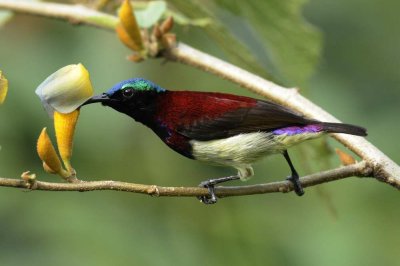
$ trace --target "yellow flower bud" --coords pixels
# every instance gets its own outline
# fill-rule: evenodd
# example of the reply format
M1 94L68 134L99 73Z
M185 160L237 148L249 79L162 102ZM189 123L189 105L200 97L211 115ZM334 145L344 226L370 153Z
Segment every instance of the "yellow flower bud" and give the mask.
M134 51L140 51L140 49L136 42L132 40L129 34L127 33L122 25L117 25L116 30L117 35L122 43L126 45L129 48Z
M61 162L49 137L47 133L47 129L45 128L44 127L38 139L37 144L37 151L40 158L47 167L48 169L45 168L46 171L52 173L59 173L62 171L62 167Z
M129 0L125 0L122 4L118 14L121 24L117 26L116 30L117 34L122 42L131 49L135 51L140 51L144 49L141 33L136 19L134 15L132 6Z
M43 161L43 164L42 165L44 170L48 173L53 174L57 174L57 172L56 172L46 164L47 163Z
M54 124L57 142L58 149L62 160L67 171L68 171L72 176L75 172L71 165L70 160L72 156L73 138L76 125L79 115L79 109L67 114L60 113L56 111L54 113Z
M4 76L0 70L0 104L2 104L5 100L8 90L8 81Z
M41 100L50 117L53 117L53 112L56 111L60 113L70 113L78 108L87 100L93 96L93 89L87 69L81 64L69 65L60 69L51 75L43 82L39 85L35 92Z
M338 156L340 161L341 161L342 165L346 166L349 165L357 163L353 156L337 148L336 147L335 152L336 152Z

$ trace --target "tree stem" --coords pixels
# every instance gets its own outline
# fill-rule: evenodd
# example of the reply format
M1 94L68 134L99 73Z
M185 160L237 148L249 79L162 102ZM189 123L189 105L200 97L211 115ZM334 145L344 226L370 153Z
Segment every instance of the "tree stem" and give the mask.
M105 29L114 30L118 22L118 17L94 10L81 5L70 5L46 2L48 3L41 2L27 1L4 0L0 0L0 9L2 9L33 15L62 19L74 24L79 24L83 23L89 25Z
M165 187L154 185L137 184L110 180L104 181L84 181L72 183L58 183L38 181L32 181L28 182L20 179L4 178L0 178L0 186L48 191L78 191L82 192L87 191L106 190L110 190L139 193L155 196L188 197L201 196L208 195L208 189L199 187ZM365 161L331 170L321 172L302 177L300 181L303 187L309 187L341 179L352 176L366 177L371 175L372 170ZM263 184L240 186L235 186L225 187L220 186L216 187L216 196L221 197L238 196L281 192L286 193L294 190L291 181L284 181L274 182Z

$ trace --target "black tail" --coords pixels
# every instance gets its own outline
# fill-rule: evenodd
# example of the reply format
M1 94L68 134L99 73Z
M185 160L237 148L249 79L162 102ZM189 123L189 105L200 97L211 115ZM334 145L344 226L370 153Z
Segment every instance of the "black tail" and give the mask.
M358 126L349 124L337 123L330 123L325 122L321 123L322 126L324 131L331 133L342 133L360 136L367 136L367 132L365 128Z

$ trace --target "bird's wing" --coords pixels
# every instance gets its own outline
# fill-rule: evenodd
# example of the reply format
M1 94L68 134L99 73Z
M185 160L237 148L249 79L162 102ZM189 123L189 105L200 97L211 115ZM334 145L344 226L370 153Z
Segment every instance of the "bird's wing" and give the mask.
M196 106L178 107L179 103L175 101L175 106L176 110L180 109L180 119L176 119L174 127L175 131L189 138L203 141L230 137L242 133L248 133L260 131L269 131L280 128L297 125L306 125L314 122L280 105L268 101L256 100L251 98L226 94L214 93L216 94L196 95L196 101L192 104ZM187 119L188 115L192 118Z

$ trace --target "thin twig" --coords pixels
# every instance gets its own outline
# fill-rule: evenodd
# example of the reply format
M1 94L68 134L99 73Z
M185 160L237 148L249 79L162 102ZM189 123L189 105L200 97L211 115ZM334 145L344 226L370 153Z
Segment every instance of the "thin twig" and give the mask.
M200 69L214 74L231 81L249 90L264 96L272 100L287 106L309 117L323 121L330 122L339 122L336 118L328 113L299 94L297 89L290 89L282 87L262 78L221 60L197 50L183 43L179 43L176 47L170 49L164 52L164 57L196 67ZM20 1L0 0L0 9L4 9L31 14L62 19L79 23L85 23L90 25L107 29L114 29L118 21L116 17L80 6L67 5L41 2L28 2ZM364 138L342 134L332 134L332 136L362 158L365 162L365 169L372 169L372 176L379 180L389 184L400 189L400 167L373 145Z
M31 1L0 0L0 9L4 9L22 13L66 20L74 24L79 24L83 23L89 25L105 29L114 30L114 29L118 23L118 17L101 12L100 12L81 5L70 5L54 3L43 3Z
M0 186L9 187L48 191L78 191L82 192L86 191L107 190L111 190L147 194L152 196L191 197L208 195L208 191L206 188L194 187L165 187L153 185L138 184L116 181L83 181L75 183L58 183L38 181L28 183L22 179L0 178ZM372 172L365 161L331 170L321 172L302 177L300 180L303 187L308 187L341 179L352 176L358 176L363 177L370 176ZM293 186L291 182L287 181L280 181L271 183L243 186L234 186L226 187L222 186L216 187L216 192L217 196L221 197L238 196L269 193L280 192L286 193L293 190Z

